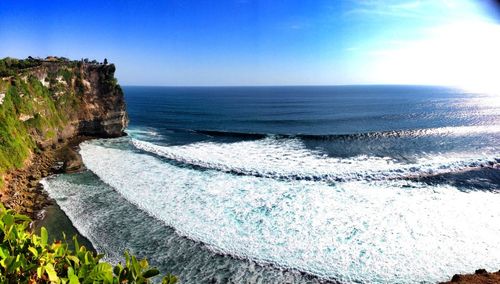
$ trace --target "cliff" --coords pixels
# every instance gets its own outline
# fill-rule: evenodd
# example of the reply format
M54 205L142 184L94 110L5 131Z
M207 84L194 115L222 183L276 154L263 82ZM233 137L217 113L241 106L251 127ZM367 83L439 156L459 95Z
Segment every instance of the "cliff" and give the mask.
M72 61L62 58L50 58L43 60L30 58L25 60L6 58L0 61L0 200L8 205L12 196L17 194L16 189L12 184L16 179L15 172L29 167L38 163L47 164L47 160L37 161L37 157L47 155L47 149L55 148L67 141L80 136L103 137L117 137L123 135L128 122L123 93L114 76L115 65L84 61Z

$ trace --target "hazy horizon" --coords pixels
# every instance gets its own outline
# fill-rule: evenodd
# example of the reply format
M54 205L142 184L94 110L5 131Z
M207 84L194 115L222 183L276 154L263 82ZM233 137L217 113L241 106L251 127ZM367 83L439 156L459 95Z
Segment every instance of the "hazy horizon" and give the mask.
M500 63L500 26L495 16L493 2L461 0L457 1L317 1L305 4L300 1L271 2L247 0L238 0L213 3L209 1L172 1L158 3L95 1L80 1L69 3L54 1L49 3L6 1L0 2L0 57L62 56L74 59L87 58L101 61L105 58L117 65L117 77L122 85L157 86L268 86L355 85L423 85L456 86L474 89L497 90L495 72Z
M380 83L381 84L373 83L361 83L357 84L355 83L353 84L289 84L266 84L244 85L240 85L236 84L232 85L165 85L158 84L156 85L152 84L148 85L130 84L119 84L123 87L154 87L177 88L230 88L235 87L233 88L243 87L247 88L254 87L258 88L261 87L333 87L368 86L378 86L382 87L385 86L392 87L390 86L398 87L396 86L421 87L433 87L456 88L460 88L459 86L445 85L420 84L416 84Z

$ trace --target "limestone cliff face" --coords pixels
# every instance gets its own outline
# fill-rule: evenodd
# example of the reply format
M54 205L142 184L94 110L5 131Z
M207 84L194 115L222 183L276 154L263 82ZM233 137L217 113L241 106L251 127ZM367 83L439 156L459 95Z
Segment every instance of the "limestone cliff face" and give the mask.
M33 59L20 60L8 58L0 60L0 190L4 185L4 177L12 170L26 168L34 154L43 152L46 148L76 136L88 136L108 138L122 136L127 125L128 120L123 92L114 75L116 67L112 64L101 64L96 62L80 61L70 61L66 59L47 60Z
M128 123L128 118L126 113L124 97L122 90L116 83L114 76L115 69L114 65L105 65L101 66L89 66L82 69L85 90L82 97L83 102L79 111L75 124L77 124L78 133L86 135L104 137L116 137L124 134L124 130Z
M116 137L124 135L124 130L128 124L128 120L123 93L114 76L115 70L115 65L91 64L82 63L72 67L66 64L45 62L42 66L29 70L28 73L36 77L52 94L57 99L62 96L75 96L77 103L71 107L67 108L68 122L58 129L58 133L57 138L69 138L77 135L81 135L101 137ZM55 142L55 138L53 141L39 141L43 144ZM69 77L68 73L72 75L70 80L65 80Z

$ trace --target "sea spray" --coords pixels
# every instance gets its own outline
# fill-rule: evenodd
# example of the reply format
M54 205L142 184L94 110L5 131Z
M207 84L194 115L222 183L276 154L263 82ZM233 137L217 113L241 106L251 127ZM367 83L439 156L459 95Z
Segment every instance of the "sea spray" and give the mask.
M178 234L206 244L214 251L299 270L326 278L350 281L375 282L410 283L417 279L433 282L447 278L449 271L469 271L481 264L492 270L500 261L500 256L495 251L500 251L500 247L495 240L500 233L500 229L492 225L500 214L500 196L489 192L462 192L451 186L434 186L408 181L357 181L329 184L324 182L296 180L285 181L251 176L241 176L210 170L201 171L176 166L146 154L83 143L81 152L86 166L126 199L175 230ZM478 228L474 230L464 229L464 226Z

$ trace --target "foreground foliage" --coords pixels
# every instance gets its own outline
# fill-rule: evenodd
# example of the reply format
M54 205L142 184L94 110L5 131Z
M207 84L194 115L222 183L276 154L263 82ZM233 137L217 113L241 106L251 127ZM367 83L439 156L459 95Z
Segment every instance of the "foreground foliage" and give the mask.
M160 273L156 268L150 268L146 259L139 260L125 252L125 263L114 266L106 262L100 261L103 255L94 253L79 245L77 239L73 237L75 251L70 251L64 235L62 241L48 243L48 231L42 227L40 236L32 233L28 230L31 220L27 216L16 214L13 210L8 210L0 203L0 283L113 283L150 283L150 279ZM176 277L169 274L162 279L162 284L172 284L177 282Z

